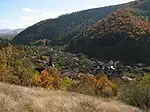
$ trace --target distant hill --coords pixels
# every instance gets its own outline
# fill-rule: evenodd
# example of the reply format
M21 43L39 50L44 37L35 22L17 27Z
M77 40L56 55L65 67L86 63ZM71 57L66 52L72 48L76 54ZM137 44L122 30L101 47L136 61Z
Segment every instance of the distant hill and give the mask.
M150 22L147 21L142 19L141 18L136 16L137 15L133 9L129 8L124 8L115 12L104 19L88 27L87 29L73 37L67 49L68 51L73 52L75 53L80 52L87 54L87 55L101 59L111 60L111 59L115 60L119 60L131 62L147 62L150 57Z
M138 16L145 17L145 19L149 20L150 22L150 0L138 0L135 2L134 3L132 8L136 11Z
M0 29L0 34L4 34L11 31L11 29Z
M0 38L4 38L11 39L21 32L21 31L25 30L22 28L18 28L20 29L0 29Z
M103 18L108 16L111 13L115 11L119 8L121 7L121 5L117 5L115 6L111 6L99 8L91 9L78 12L76 12L69 14L63 15L55 19L50 19L42 21L30 27L29 27L22 32L17 35L13 40L14 43L21 44L29 44L38 40L43 39L54 40L58 40L63 37L64 37L74 31L74 32L80 29L85 28L89 25L94 23L99 20L103 19Z
M24 28L20 28L18 29L0 29L0 35L10 35L13 34L11 35L17 34L24 30Z

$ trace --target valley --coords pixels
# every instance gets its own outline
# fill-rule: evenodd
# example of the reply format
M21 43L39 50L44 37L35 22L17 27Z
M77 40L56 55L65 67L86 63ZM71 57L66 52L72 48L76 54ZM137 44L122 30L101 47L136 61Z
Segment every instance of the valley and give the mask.
M0 86L0 111L5 112L23 112L77 112L75 111L84 112L150 112L150 107L149 93L150 89L150 7L149 9L150 4L149 0L136 0L131 2L117 5L113 5L104 7L85 10L59 16L58 18L52 19L47 19L39 22L25 29L12 30L6 29L0 30L4 34L0 40ZM32 13L36 11L26 10Z

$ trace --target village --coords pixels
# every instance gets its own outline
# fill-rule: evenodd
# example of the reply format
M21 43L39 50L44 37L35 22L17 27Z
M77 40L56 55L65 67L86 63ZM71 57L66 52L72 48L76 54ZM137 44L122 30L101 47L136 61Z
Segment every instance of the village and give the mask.
M134 64L130 64L119 61L120 60L115 61L111 60L109 61L103 60L103 61L96 59L92 58L88 58L86 55L79 53L81 54L74 54L66 52L60 47L54 47L52 48L46 47L45 46L43 47L38 48L40 52L36 52L36 49L32 48L28 48L31 49L32 53L31 52L28 54L28 58L30 58L34 64L36 69L40 72L46 68L50 66L58 68L61 72L62 76L67 75L72 79L78 77L79 73L83 73L95 75L105 74L109 77L118 78L120 78L124 80L131 81L137 76L134 74L138 74L143 75L150 72L150 68L149 65L141 64L143 63Z

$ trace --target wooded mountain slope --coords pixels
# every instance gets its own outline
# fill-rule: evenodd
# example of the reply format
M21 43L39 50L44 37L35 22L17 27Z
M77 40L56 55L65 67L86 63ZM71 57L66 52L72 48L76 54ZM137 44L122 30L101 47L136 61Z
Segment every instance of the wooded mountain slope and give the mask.
M134 3L132 6L134 6L132 8L136 11L138 16L144 17L146 19L150 21L150 0L138 0L135 2ZM135 6L135 4L136 4L136 5Z
M121 9L115 12L106 18L89 27L81 33L75 36L71 41L68 47L68 51L73 52L81 52L93 57L95 57L101 59L112 60L110 59L117 60L121 60L131 62L141 62L145 61L147 62L150 57L150 23L141 19L140 18L135 16L133 10L129 8L124 8L126 9Z
M50 19L42 21L28 28L16 36L13 40L14 43L21 44L31 44L29 43L34 42L37 40L43 39L54 40L58 39L64 36L65 36L73 31L80 30L78 29L84 28L93 23L97 21L102 19L107 16L111 13L117 10L122 5L118 5L114 6L111 6L99 8L91 9L78 12L76 12L69 14L63 15L55 19Z
M150 10L149 0L136 0L136 1L125 4L113 6L104 7L100 8L91 9L78 12L76 12L69 14L63 15L55 19L50 19L42 21L30 27L29 27L15 37L12 42L18 44L31 44L36 43L40 40L45 39L52 41L51 43L55 45L56 45L65 41L65 43L67 42L75 35L79 32L81 31L88 26L106 17L110 14L114 12L118 9L122 7L129 7L133 9L137 16L138 16L144 19L149 20L150 16Z
M110 59L117 60L121 60L131 62L148 62L150 59L150 24L149 20L150 16L150 4L149 0L138 0L125 4L119 5L100 8L92 9L87 10L61 16L55 19L49 19L38 23L28 28L16 36L12 41L13 43L20 44L31 44L41 42L48 42L44 40L49 40L51 45L66 44L70 43L66 50L73 52L81 52L87 54L88 56L97 57L95 58L110 60Z

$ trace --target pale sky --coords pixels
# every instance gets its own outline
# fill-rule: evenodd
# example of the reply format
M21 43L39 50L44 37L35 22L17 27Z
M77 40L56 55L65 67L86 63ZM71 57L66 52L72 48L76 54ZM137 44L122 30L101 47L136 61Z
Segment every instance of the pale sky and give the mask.
M82 10L93 8L101 7L106 6L119 4L131 1L134 1L132 0L0 0L0 29L7 28L13 29L20 28L24 28L32 25L42 20L48 19L51 18L55 18L62 14L69 13Z

